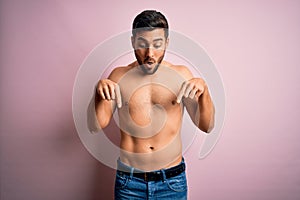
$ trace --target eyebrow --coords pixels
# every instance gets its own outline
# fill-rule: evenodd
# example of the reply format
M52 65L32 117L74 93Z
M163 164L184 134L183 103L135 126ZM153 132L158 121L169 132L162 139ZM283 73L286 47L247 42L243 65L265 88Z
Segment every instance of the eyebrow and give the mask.
M141 40L147 42L148 42L145 38L141 37L137 37L139 38L136 40ZM155 42L159 41L163 41L163 39L162 38L158 38L153 40Z

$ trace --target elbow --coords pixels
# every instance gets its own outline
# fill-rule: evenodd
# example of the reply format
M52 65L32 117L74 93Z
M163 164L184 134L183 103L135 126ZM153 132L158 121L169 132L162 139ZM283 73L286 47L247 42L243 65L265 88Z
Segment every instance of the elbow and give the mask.
M214 124L214 119L210 120L209 122L205 123L199 123L199 124L198 128L202 131L208 134L211 133L214 127L215 123Z
M205 127L203 127L203 130L201 130L208 134L211 133L211 132L213 129L215 125L215 117L214 110L212 114L213 115L211 115L209 120L206 120Z
M99 119L97 120L98 122L99 128L103 129L107 127L109 123L109 120L103 119Z
M203 131L208 134L211 133L212 129L213 131L214 125L211 126L207 129Z
M209 134L210 133L211 133L214 128L215 124L214 118L209 124L208 128L205 130L205 133Z
M101 119L100 121L98 120L97 119L93 125L89 125L88 127L89 131L91 134L95 134L97 133L102 129L103 129L108 126L108 123L107 122L103 122Z
M106 124L100 124L99 128L100 127L102 129L106 128L108 125L108 123L104 123Z
M199 127L200 130L208 134L211 133L212 129L213 131L213 126L210 126L206 127Z

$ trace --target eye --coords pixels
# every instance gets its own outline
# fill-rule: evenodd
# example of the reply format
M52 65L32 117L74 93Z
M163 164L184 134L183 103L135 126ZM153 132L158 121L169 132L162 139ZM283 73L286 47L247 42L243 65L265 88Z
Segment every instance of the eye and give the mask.
M144 43L139 43L138 46L140 48L146 48L148 46Z
M156 48L157 49L162 47L162 44L160 43L156 44L154 44L154 48Z

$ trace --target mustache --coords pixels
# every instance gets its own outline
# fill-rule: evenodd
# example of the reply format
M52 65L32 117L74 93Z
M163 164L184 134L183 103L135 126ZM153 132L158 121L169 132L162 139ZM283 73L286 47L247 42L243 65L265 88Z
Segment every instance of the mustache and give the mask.
M149 57L147 57L144 61L145 63L152 62L150 63L154 63L157 62L153 59Z

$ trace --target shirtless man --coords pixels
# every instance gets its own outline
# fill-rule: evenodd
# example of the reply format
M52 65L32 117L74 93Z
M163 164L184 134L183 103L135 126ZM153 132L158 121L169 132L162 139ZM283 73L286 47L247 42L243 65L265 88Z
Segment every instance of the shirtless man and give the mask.
M185 171L185 164L182 155L181 135L180 134L184 106L186 108L194 124L201 130L207 133L214 127L214 106L210 96L208 88L203 79L194 77L187 67L179 65L175 65L163 60L169 41L167 19L158 11L143 11L134 19L131 39L136 61L127 66L115 68L107 79L103 79L98 82L95 105L97 121L101 128L105 128L109 123L115 110L118 110L121 137L120 146L120 156L115 184L115 199L148 199L153 197L163 199L187 199L187 187Z

